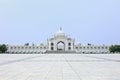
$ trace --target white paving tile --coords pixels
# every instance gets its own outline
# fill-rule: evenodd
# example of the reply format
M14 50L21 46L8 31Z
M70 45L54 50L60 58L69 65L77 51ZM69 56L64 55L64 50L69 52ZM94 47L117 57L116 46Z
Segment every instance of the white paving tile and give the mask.
M118 54L0 54L0 80L119 80L120 78L120 55Z

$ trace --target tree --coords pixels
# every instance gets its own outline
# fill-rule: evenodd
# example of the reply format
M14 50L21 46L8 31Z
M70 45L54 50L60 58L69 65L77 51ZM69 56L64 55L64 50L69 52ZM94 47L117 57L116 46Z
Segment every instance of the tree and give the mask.
M110 45L109 51L114 53L115 52L120 52L120 45L112 45L111 47Z
M7 50L8 49L6 45L5 44L1 44L3 45L0 45L0 51L1 53L5 53Z

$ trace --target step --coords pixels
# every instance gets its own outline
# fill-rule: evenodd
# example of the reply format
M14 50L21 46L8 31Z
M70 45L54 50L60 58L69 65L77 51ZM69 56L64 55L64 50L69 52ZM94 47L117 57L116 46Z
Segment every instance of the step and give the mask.
M49 53L47 54L52 53L68 53L66 54L72 53L76 53L76 51L47 51L44 53Z

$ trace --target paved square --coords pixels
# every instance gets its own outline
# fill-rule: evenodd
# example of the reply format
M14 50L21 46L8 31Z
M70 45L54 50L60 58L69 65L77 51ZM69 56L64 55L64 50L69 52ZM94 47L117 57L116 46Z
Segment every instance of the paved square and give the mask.
M120 80L120 54L0 54L0 80Z

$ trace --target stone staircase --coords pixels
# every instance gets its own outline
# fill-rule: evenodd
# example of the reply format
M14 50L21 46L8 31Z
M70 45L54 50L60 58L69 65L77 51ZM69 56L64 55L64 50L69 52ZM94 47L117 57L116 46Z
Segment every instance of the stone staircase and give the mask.
M77 52L75 51L46 51L45 54L51 54L58 53L63 54L61 53L66 54L75 54Z

